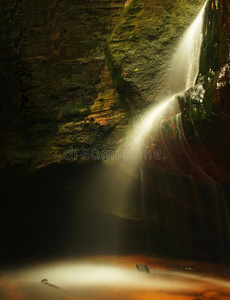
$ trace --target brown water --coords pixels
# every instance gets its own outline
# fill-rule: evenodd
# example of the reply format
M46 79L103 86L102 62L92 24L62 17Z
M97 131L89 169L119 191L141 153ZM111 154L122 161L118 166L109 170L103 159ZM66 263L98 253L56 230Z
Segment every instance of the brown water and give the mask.
M175 299L180 300L205 300L203 299L215 300L230 299L230 269L224 266L205 263L201 263L164 258L136 256L100 256L76 260L57 261L31 264L23 267L11 268L0 271L0 299L3 300L69 300L103 300L107 299L116 300L125 300L129 299L136 300L142 299L171 300ZM136 268L136 262L146 264L150 270L150 274L140 272ZM49 283L40 283L45 277Z

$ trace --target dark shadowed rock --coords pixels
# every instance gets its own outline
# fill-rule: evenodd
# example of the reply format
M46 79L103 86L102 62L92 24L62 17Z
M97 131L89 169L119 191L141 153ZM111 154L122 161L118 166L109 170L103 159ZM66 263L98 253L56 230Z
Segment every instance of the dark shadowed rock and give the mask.
M42 278L41 283L46 284L44 285L54 288L59 289L61 288L57 286L48 282L48 279L43 279Z
M150 273L150 272L147 266L145 265L141 265L143 264L136 263L136 266L137 270L142 271L140 272Z

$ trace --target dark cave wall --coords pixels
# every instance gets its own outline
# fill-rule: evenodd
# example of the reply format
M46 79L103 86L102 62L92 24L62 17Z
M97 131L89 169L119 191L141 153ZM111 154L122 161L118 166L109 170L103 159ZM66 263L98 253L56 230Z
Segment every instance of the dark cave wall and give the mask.
M0 211L0 263L20 262L24 260L42 258L71 257L108 254L123 255L137 253L147 255L157 254L200 261L209 261L230 264L229 254L230 240L228 202L230 191L230 186L212 185L189 180L188 178L148 168L143 168L144 187L139 177L132 181L131 192L133 196L119 199L120 192L110 187L112 179L114 181L114 168L105 166L100 162L85 165L61 164L53 165L43 168L32 174L22 176L20 169L14 169L14 173L5 173L4 179L0 183L1 192ZM110 198L105 195L105 189L110 189Z

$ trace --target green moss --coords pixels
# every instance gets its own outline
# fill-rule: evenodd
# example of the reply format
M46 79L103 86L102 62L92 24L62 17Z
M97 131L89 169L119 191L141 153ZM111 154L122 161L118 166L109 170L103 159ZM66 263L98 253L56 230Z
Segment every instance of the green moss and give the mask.
M191 136L195 126L196 130L206 137L206 134L203 130L209 122L218 113L217 104L215 104L217 92L217 83L219 76L219 72L223 63L226 63L227 57L225 49L226 42L221 42L222 31L220 24L221 21L220 14L215 2L209 0L206 7L204 22L203 33L204 39L201 52L200 67L200 73L197 81L198 85L186 95L183 97L182 101L184 106L183 117L183 122L189 136ZM202 86L204 91L202 98L202 100L196 90L198 86ZM206 132L209 132L208 127Z
M110 59L108 59L108 66L112 76L115 87L119 90L119 89L122 90L124 85L124 80L122 75L122 71L121 64L117 61L114 59L110 57Z
M72 77L66 78L61 78L61 84L62 88L67 89L67 90L70 89L79 88L81 87L81 83L79 82L79 78L77 78L73 75L70 76Z
M157 95L161 92L165 81L165 77L169 69L172 68L172 57L180 36L186 27L192 22L203 2L202 0L195 2L178 0L174 1L167 0L163 1L157 0L142 1L133 0L123 13L118 23L108 41L106 47L106 56L113 79L115 85L122 100L127 102L131 109L135 110L141 108L147 104L150 100L157 99ZM167 95L168 87L164 87L165 90Z
M206 7L204 23L203 29L203 33L204 39L201 53L200 68L200 73L204 78L204 82L205 86L210 87L210 79L212 79L216 71L220 69L221 64L220 63L220 46L219 17L218 10L215 5L212 11L212 2L214 1L209 0Z

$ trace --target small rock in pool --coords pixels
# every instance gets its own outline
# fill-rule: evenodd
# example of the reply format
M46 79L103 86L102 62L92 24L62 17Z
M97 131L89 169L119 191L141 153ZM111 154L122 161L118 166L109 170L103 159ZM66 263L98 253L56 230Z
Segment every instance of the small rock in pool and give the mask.
M59 289L61 288L57 286L48 282L48 279L42 279L41 282L42 283L49 287Z
M143 264L136 263L136 267L139 271L147 273L151 273L150 272L147 266L145 265L141 265Z

